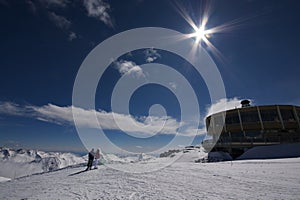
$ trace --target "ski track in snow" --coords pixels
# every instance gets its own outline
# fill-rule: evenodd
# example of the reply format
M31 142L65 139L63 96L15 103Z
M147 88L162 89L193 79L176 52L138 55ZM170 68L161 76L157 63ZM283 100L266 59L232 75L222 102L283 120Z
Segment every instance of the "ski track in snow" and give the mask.
M53 172L30 176L0 183L0 199L110 199L299 199L300 195L300 158L290 158L292 159L257 160L211 163L205 163L177 162L161 170L153 172L135 174L115 170L105 166L101 166L96 170L92 170L71 176L69 176L85 169L84 167L70 168ZM121 164L124 169L140 168L141 163Z

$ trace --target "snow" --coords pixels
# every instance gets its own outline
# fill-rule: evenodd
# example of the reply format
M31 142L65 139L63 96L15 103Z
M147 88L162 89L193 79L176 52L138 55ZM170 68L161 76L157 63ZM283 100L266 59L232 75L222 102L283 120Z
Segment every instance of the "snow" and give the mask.
M85 157L80 157L70 153L46 152L33 150L29 150L19 149L20 150L5 149L5 148L0 150L0 176L12 179L37 173L40 173L60 169L65 167L87 162Z
M156 158L140 161L124 163L124 159L119 160L115 157L119 162L110 162L106 165L101 165L98 169L84 172L85 166L71 167L60 170L20 178L5 182L0 182L0 199L299 199L300 193L300 158L279 159L265 160L245 160L211 163L195 163L192 161L200 151L191 150L185 153L181 152L172 157ZM126 173L140 171L144 167L160 169L155 171L143 173ZM173 163L167 167L159 168L179 155L183 156L178 161ZM116 166L124 171L115 170Z
M260 159L279 158L296 157L300 157L300 144L278 144L280 145L263 146L255 147L250 149L243 154L239 157L236 159Z
M232 158L229 153L225 152L209 152L208 155L208 159L207 157L208 161L212 162L211 161L215 162L220 161L231 161L232 159Z
M87 156L80 157L71 153L50 152L46 152L33 150L26 150L22 149L16 150L1 148L0 151L0 176L8 178L13 179L34 174L39 173L51 171L61 169L70 166L81 164L86 165L87 160ZM100 163L107 163L105 164L118 167L118 164L131 163L141 162L156 158L153 156L144 154L128 155L123 157L119 157L113 154L103 154L103 156L100 160Z
M194 161L200 158L202 158L208 155L204 151L204 149L200 148L202 149L192 148L188 148L190 149L185 149L181 152L180 153L176 153L176 156L179 156L178 160L175 162L196 162Z
M0 177L0 182L3 182L11 180L11 179L3 177Z

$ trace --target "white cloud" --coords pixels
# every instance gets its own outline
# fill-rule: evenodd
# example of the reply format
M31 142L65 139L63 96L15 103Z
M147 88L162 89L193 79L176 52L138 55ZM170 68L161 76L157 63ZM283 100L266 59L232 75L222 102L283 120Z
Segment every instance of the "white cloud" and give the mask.
M63 30L68 30L70 28L71 24L71 22L63 16L59 15L55 14L57 13L52 12L48 12L48 16L50 20L51 21L59 28Z
M78 118L76 125L82 128L92 128L99 129L99 124L103 130L121 130L131 135L143 137L151 136L159 132L161 134L177 134L177 131L180 130L180 135L185 136L193 136L201 134L206 134L206 127L196 128L195 125L199 122L179 122L174 118L167 116L147 116L137 117L129 115L111 112L106 112L101 110L97 111L92 109L88 110L71 106L66 106L64 107L51 104L40 106L35 106L29 105L23 106L9 102L0 102L0 114L34 118L38 120L61 125L74 125L73 113L75 113ZM204 121L206 116L229 109L240 107L240 99L236 98L230 99L221 99L215 103L207 107L207 111L205 116L202 120ZM97 120L93 117L97 115Z
M63 31L68 35L68 40L71 41L77 38L77 34L73 31L70 30L72 23L69 19L62 15L57 14L56 11L58 9L65 9L71 4L71 0L35 0L37 1L31 0L26 0L26 3L31 11L35 14L39 11L45 12L49 20L57 27Z
M187 127L186 129L182 131L181 135L186 136L190 136L201 135L205 135L206 133L206 127L198 128L199 129L195 128Z
M96 18L101 21L105 23L107 25L111 27L113 27L113 24L110 16L108 13L110 9L110 5L102 0L84 0L83 3L83 4L87 11L88 16Z
M188 123L180 122L173 118L168 116L164 116L160 117L156 116L141 117L137 118L131 115L127 115L118 113L90 110L86 110L81 108L70 106L63 107L51 104L40 106L34 106L30 105L24 106L9 102L0 102L0 114L34 118L38 120L61 125L74 125L73 117L73 113L79 116L76 125L82 128L93 128L98 129L100 125L103 130L121 130L131 135L139 137L146 137L151 136L157 133L164 134L177 134L177 130L179 127L183 127L182 131L178 134L186 136L191 136L199 133L199 130L191 128ZM94 117L96 113L97 119L96 121Z
M150 63L151 62L152 62L161 57L162 56L158 53L156 52L158 51L153 48L148 48L150 49L146 49L145 52L146 62Z
M147 57L146 60L147 63L149 63L154 61L158 58L156 57Z
M50 7L65 7L71 2L68 0L39 0L40 4L41 4L45 7L49 8Z
M133 62L132 61L121 60L119 61L114 62L114 63L116 66L121 75L127 74L132 75L138 78L141 77L145 77L145 76L141 67L137 65Z
M34 13L38 12L37 11L37 8L35 4L32 2L34 1L28 0L26 2L29 7L30 10Z
M10 102L0 102L0 113L5 114L13 115L17 116L21 116L26 114L25 109L22 108L17 104Z
M62 30L66 32L70 32L68 34L68 40L71 41L72 41L77 38L77 34L75 32L71 31L69 31L72 23L66 17L59 15L54 12L48 12L48 17L51 22L55 24L55 26L56 26Z
M207 109L206 117L212 114L227 110L232 109L238 108L241 107L241 99L240 99L236 97L230 99L224 98L219 100L213 104L210 105Z
M77 38L77 37L76 33L72 32L70 32L69 35L68 40L71 41Z

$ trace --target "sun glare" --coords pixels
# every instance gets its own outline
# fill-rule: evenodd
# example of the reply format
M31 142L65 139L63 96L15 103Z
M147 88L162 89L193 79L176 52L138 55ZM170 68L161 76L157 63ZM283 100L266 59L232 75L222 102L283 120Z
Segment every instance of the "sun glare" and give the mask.
M252 18L252 17L243 18L239 18L222 24L217 26L212 27L210 26L205 26L208 24L211 12L211 5L210 0L206 2L200 7L201 11L200 13L199 20L195 21L191 16L195 16L195 13L189 14L185 8L185 7L178 3L175 4L175 8L178 12L186 21L192 28L193 32L186 34L186 38L192 38L195 40L194 45L191 51L193 54L196 53L197 48L200 47L204 47L210 50L215 56L221 60L225 60L221 53L213 44L210 40L211 40L215 33L227 32L232 30L241 26L241 23ZM208 29L206 28L209 27Z
M206 38L206 32L204 27L202 26L201 25L199 29L198 27L195 31L195 36L194 36L196 39L196 43L198 43L203 39L204 39L205 36Z

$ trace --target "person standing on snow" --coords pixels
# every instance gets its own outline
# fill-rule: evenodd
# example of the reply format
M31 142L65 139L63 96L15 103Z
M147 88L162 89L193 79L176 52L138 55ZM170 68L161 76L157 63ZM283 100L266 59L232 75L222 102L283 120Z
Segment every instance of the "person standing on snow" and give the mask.
M99 160L101 157L101 152L99 148L96 150L94 164L94 169L97 169L97 167Z
M92 167L95 154L94 149L93 149L89 152L88 156L88 160L86 172L88 170L91 170L91 166Z

